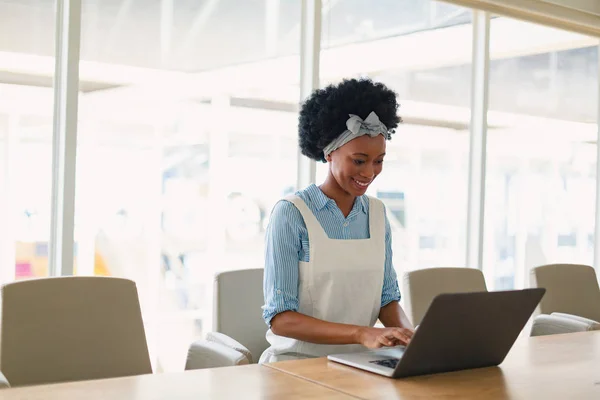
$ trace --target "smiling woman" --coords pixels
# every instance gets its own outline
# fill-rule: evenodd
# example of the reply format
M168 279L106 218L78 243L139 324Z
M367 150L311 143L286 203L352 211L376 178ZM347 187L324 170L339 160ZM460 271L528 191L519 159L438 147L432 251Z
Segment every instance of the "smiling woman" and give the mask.
M356 351L365 347L373 348L409 343L413 328L399 305L400 296L396 274L392 264L390 225L382 201L365 195L367 188L382 171L386 144L400 121L397 112L396 94L385 86L367 79L353 79L315 91L301 107L299 122L299 140L302 153L316 161L326 161L329 167L327 176L321 186L311 185L275 205L266 234L266 257L264 286L265 302L263 317L270 327L266 339L272 344L262 355L261 362L273 362L293 358L301 358ZM379 318L386 328L372 327Z
M383 165L383 158L385 154L385 140L383 136L371 137L367 135L354 139L346 145L327 156L327 160L330 165L328 177L323 185L322 190L335 190L336 185L349 195L356 196L361 196L365 194L368 187L381 172ZM345 211L343 215L348 215Z
M329 166L327 177L321 188L328 197L334 198L346 217L356 197L364 195L369 185L381 171L386 139L391 139L391 135L401 120L397 113L396 94L380 83L375 83L367 79L343 81L340 85L331 85L321 90L316 91L304 105L300 113L299 132L300 147L303 154L317 161L326 161Z

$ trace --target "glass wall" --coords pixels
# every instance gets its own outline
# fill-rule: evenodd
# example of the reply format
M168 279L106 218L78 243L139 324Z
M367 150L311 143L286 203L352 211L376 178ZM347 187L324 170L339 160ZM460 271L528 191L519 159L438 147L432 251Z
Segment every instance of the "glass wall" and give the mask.
M385 201L393 231L394 263L399 277L405 271L428 267L463 266L465 257L469 135L470 73L472 39L471 10L433 1L412 0L380 2L375 5L367 0L346 0L325 4L323 11L321 66L322 85L339 81L343 78L365 76L384 83L397 92L400 105L399 113L404 120L389 143L383 173L375 180L368 193ZM328 170L327 164L318 164L317 181L322 182Z
M223 270L263 267L263 237L271 208L281 197L297 189L297 119L300 77L300 0L208 1L176 1L82 0L82 8L75 226L75 274L133 278L138 286L155 371L181 370L189 344L211 329L213 276ZM529 270L536 265L553 262L592 263L594 239L598 95L598 39L497 16L491 18L489 101L483 268L490 290L527 286ZM472 10L430 0L323 0L320 65L321 86L364 75L385 83L398 93L403 122L389 144L384 171L369 191L386 203L394 235L394 261L399 276L410 269L465 265L472 43ZM0 282L47 276L51 205L55 0L0 0ZM327 164L318 164L317 182L326 176Z
M47 260L51 205L52 125L53 101L52 81L54 68L54 0L35 0L24 2L0 0L0 283L9 281L47 275Z
M498 17L491 21L489 104L488 116L490 127L488 133L485 219L484 271L492 289L521 288L528 285L529 270L538 265L559 262L593 264L594 240L598 90L598 39L505 18Z
M270 209L279 198L295 189L299 46L300 1L259 1L155 2L145 5L132 2L83 1L79 133L76 200L77 273L125 277L136 280L147 325L147 332L157 371L182 369L188 345L210 330L213 274L224 270L263 267L263 237Z

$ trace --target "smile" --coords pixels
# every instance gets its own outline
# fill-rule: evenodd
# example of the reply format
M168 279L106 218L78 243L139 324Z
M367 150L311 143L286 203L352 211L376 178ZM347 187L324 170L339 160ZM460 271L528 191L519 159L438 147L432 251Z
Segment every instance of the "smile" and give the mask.
M368 185L372 182L371 181L367 182L361 182L353 178L353 180L357 185L361 187L365 187L370 186Z

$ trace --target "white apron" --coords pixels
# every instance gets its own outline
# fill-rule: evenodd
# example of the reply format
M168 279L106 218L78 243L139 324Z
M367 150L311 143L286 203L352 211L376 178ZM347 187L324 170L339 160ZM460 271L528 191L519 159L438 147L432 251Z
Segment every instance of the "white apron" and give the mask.
M384 207L380 200L369 197L369 239L350 240L329 238L319 222L303 200L297 196L286 196L286 200L292 202L300 212L307 228L309 240L309 262L299 262L299 308L298 312L325 321L363 326L373 326L377 320L380 311L385 263L385 224ZM331 354L360 351L365 349L362 345L328 345L316 344L276 335L269 329L265 338L271 345L261 356L259 363L282 361L292 359L327 356Z

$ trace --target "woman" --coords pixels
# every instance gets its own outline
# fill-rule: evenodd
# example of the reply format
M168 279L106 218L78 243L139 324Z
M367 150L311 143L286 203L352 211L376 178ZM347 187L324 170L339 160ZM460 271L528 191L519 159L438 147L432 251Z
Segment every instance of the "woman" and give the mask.
M302 106L299 119L299 142L303 154L317 161L327 161L329 168L327 179L319 186L312 185L274 205L266 235L266 254L263 317L270 328L266 336L271 345L262 355L260 363L291 359L324 356L329 354L408 344L413 333L412 326L399 304L400 296L396 275L392 263L391 234L383 203L365 195L366 190L382 170L386 144L400 121L397 112L396 94L382 84L366 79L353 79L314 92ZM386 328L373 327L378 318Z

